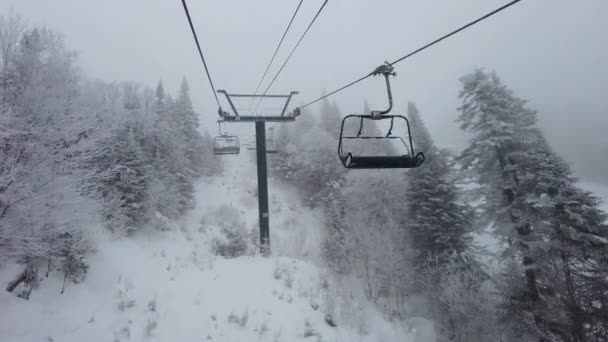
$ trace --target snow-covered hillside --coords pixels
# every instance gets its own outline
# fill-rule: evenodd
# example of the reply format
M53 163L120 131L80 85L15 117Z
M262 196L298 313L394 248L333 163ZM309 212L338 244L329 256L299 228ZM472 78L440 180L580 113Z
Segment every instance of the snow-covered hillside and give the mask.
M28 302L5 291L0 291L0 340L7 342L54 341L218 341L434 341L431 324L421 319L413 319L410 326L389 322L370 304L357 295L357 286L334 279L320 264L319 249L322 236L322 214L305 208L294 191L285 185L270 181L272 257L266 258L254 255L230 259L215 256L211 251L214 241L221 240L221 226L227 222L241 226L244 231L251 233L257 231L257 206L255 168L251 153L246 152L239 156L225 156L225 174L201 182L196 188L197 204L194 210L170 232L142 232L131 238L118 240L107 234L100 237L97 251L90 259L91 269L84 283L78 285L68 284L64 295L60 294L63 279L59 272L52 273L32 295ZM0 282L5 284L20 271L18 267L9 267L0 272Z

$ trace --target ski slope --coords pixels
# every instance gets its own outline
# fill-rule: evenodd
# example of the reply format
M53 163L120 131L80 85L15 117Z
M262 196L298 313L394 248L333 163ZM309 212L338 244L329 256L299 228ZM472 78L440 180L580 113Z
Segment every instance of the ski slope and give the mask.
M412 319L409 325L388 321L370 304L357 295L357 285L335 279L321 266L319 246L323 236L322 213L306 209L293 189L271 180L269 185L272 256L268 258L253 255L230 259L215 256L210 250L213 242L220 238L220 227L225 223L237 224L250 233L257 230L257 207L255 165L251 153L225 157L225 174L199 182L196 191L196 206L182 222L175 223L175 229L167 232L145 231L131 238L116 239L99 227L94 228L100 232L97 252L89 258L91 269L85 282L78 285L68 284L65 293L61 295L62 274L54 272L33 292L28 302L4 291L0 291L0 342L54 341L58 342L141 341L434 341L432 325L423 319ZM21 269L13 265L0 270L0 282L6 285Z

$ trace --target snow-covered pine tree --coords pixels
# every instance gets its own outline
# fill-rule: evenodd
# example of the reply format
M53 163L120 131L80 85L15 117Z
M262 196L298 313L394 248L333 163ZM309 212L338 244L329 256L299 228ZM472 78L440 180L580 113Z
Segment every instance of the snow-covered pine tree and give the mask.
M187 162L188 171L194 176L200 175L203 164L202 157L202 141L201 136L198 130L199 124L198 114L194 111L190 95L190 89L185 76L181 83L178 97L176 101L176 118L178 121L178 125L182 139L183 146L180 147L184 149L184 156Z
M293 175L295 181L302 185L302 189L306 191L307 200L307 204L313 207L323 205L327 194L332 191L332 184L339 183L343 175L343 171L337 159L335 148L337 143L334 137L329 134L318 127L302 135L300 142L298 152L293 155L292 163L296 170Z
M109 229L115 232L124 232L129 233L135 230L144 222L147 211L144 205L146 201L146 193L149 181L146 163L139 145L135 139L135 134L132 127L127 126L116 129L112 134L99 140L98 148L90 151L85 163L86 168L92 171L84 186L104 204L103 217Z
M591 194L578 188L572 171L567 163L555 154L541 133L537 131L535 135L535 143L526 151L517 156L519 183L526 193L526 216L533 227L531 235L535 237L530 245L531 251L537 261L539 290L542 302L535 308L545 318L544 327L548 333L559 336L563 340L573 340L583 341L604 335L607 330L606 320L608 308L597 305L598 301L606 300L608 293L596 289L608 287L608 269L605 265L608 258L608 226L604 223L608 216L598 208L598 200Z
M155 97L155 104L156 106L155 111L160 114L164 105L165 101L165 93L163 85L162 80L159 80L155 92L156 99Z
M320 126L308 112L303 112L290 129L289 141L286 147L273 162L275 171L283 178L289 179L301 189L308 205L312 207L323 206L324 201L331 189L332 185L341 180L343 175L342 167L338 160L336 152L337 140L334 134L330 134Z
M321 106L320 119L320 125L322 129L326 130L329 134L333 135L337 135L339 132L341 121L341 115L338 106L335 102L330 102L326 97L322 102ZM324 90L323 95L327 94Z
M280 177L289 181L297 181L297 179L292 179L293 175L303 166L297 165L303 161L298 159L298 152L306 150L302 140L304 136L314 129L318 129L318 122L312 112L305 108L302 110L301 114L294 123L282 124L278 124L278 135L277 142L278 146L284 146L278 152L277 156L271 159L271 164L272 170Z
M575 181L567 164L555 155L536 126L536 114L525 106L526 101L516 97L495 75L478 70L460 79L464 85L460 95L463 101L459 118L463 129L474 134L470 145L460 157L464 165L476 171L486 199L486 214L492 216L509 245L506 255L515 263L520 263L519 267L510 267L506 278L511 282L503 289L508 316L517 331L511 331L515 338L522 338L528 335L564 341L588 339L590 326L601 330L606 328L593 324L606 314L597 311L597 303L606 297L606 293L590 292L597 285L604 286L605 267L600 266L606 259L606 226L602 223L606 216L597 207L597 201L590 195L576 188Z
M353 242L352 229L349 229L345 219L347 214L346 202L342 192L341 185L335 183L333 191L328 194L324 211L325 213L327 229L327 235L323 242L321 248L324 261L333 271L339 274L347 274L352 271L352 265L354 260L353 255L355 245Z
M347 173L347 181L342 190L345 201L345 213L342 224L346 228L345 233L346 242L352 258L350 262L356 275L362 279L368 299L383 304L388 313L401 312L403 308L396 305L400 300L401 291L408 282L407 278L411 259L407 249L402 248L408 232L402 229L397 220L397 214L402 206L397 189L404 184L400 175L392 173L380 173L372 171L361 171Z
M418 112L414 103L408 103L408 114L414 143L419 151L424 151L426 158L425 166L411 171L408 175L408 186L406 195L408 207L406 225L417 251L417 265L422 268L429 259L441 262L447 262L454 259L461 260L463 269L469 266L477 267L471 255L472 239L469 234L472 230L473 225L470 208L460 201L458 190L451 180L451 171L444 157L436 147Z
M473 218L471 208L462 202L460 192L453 181L452 171L447 161L447 157L438 149L423 122L414 103L408 103L408 113L412 137L417 149L425 153L426 161L423 166L408 173L408 186L405 194L407 209L402 218L411 240L408 245L414 250L414 267L420 271L415 276L418 283L414 285L415 292L425 298L431 315L437 323L440 336L452 340L483 341L490 337L494 331L492 308L484 304L484 298L488 295L480 290L486 277L475 257L473 242L470 234L473 229ZM484 312L483 325L475 315ZM474 302L463 298L478 298Z
M514 96L511 90L504 86L496 74L479 69L461 78L463 88L459 95L463 102L459 109L459 120L462 129L473 134L469 145L462 153L460 159L465 169L471 168L477 171L477 180L481 187L485 200L485 213L492 216L492 220L506 238L513 250L512 257L518 255L522 261L526 282L525 289L520 300L530 308L538 303L540 296L538 288L536 260L530 251L531 235L531 224L524 219L525 194L518 190L517 166L513 157L524 151L531 142L531 134L536 123L536 113L526 108L525 101ZM524 319L532 322L544 319L528 310L530 317Z
M178 145L178 142L175 135L175 128L170 119L170 114L166 105L166 96L162 81L159 81L155 91L155 98L149 118L153 123L149 132L147 132L145 142L142 147L145 152L145 157L148 163L153 166L148 170L151 180L149 185L148 194L149 207L157 212L155 216L161 215L170 219L174 219L178 217L180 213L180 203L181 195L178 189L178 184L177 177L173 171L176 156L174 152ZM158 217L156 224L158 229L166 229L162 217Z
M202 138L198 129L199 124L198 115L193 109L190 97L188 83L184 77L181 84L178 98L174 101L168 96L165 97L166 119L164 120L166 129L165 139L168 143L168 150L171 155L171 172L175 178L181 197L178 202L180 213L192 207L193 203L193 180L199 177L203 172L203 143ZM166 136L169 131L173 136Z
M162 79L157 83L157 87L153 93L153 99L150 100L146 99L146 103L151 102L146 108L145 121L146 121L145 138L142 146L147 159L155 159L161 154L161 141L162 121L165 115L165 94Z
M325 209L327 221L328 235L323 243L322 250L325 261L332 269L340 274L346 274L353 271L353 266L356 262L355 252L356 248L356 238L353 233L354 229L351 225L347 223L347 214L361 210L358 206L354 208L350 206L344 195L345 187L353 186L352 180L341 179L331 185L332 189L328 194ZM358 120L347 121L346 134L352 133L353 130L358 129ZM323 111L327 113L331 112L331 105L326 100L323 105ZM369 107L366 99L364 105L364 113L369 112ZM367 188L367 179L359 177L355 177L359 181L364 181L366 184L362 184ZM335 134L340 133L337 130ZM333 107L337 108L337 104ZM346 172L345 168L342 172ZM368 297L370 293L368 290Z

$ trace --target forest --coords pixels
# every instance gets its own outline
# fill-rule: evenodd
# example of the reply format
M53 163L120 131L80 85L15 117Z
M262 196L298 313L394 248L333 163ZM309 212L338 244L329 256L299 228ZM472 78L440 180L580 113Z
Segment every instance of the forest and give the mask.
M425 108L418 108L413 98L406 108L415 148L427 156L423 166L410 170L345 170L336 155L337 137L344 114L336 100L324 99L318 111L305 109L294 123L276 126L278 153L269 157L270 178L296 189L306 207L323 213L320 265L339 283L361 288L361 295L389 321L404 322L416 315L432 321L438 341L608 341L608 218L597 195L580 187L570 164L551 147L538 123L538 114L521 93L517 94L489 68L471 70L460 78L459 106L453 109L453 117L470 139L462 152L438 147L424 121ZM213 196L195 197L196 184L224 178L227 166L223 158L212 154L214 127L203 127L192 103L189 84L185 77L173 96L160 80L155 86L128 82L107 82L92 78L80 69L77 53L66 46L64 36L47 28L27 25L19 15L0 15L0 273L15 264L20 269L2 286L7 293L25 303L47 286L49 276L62 278L63 286L55 295L62 296L90 281L87 275L98 272L89 261L99 250L99 234L109 234L115 242L179 231L177 223L196 207L197 200L210 205L216 200ZM254 227L245 229L236 223L222 230L223 236L210 248L218 257L230 259L258 256ZM370 113L368 102L361 103L362 113ZM328 316L329 325L340 319Z
M165 221L177 218L192 207L193 181L218 171L209 161L211 137L199 134L198 115L192 108L188 84L185 77L175 99L165 91L160 81L155 89L131 83L107 83L85 77L74 61L76 54L65 47L62 36L45 28L28 28L16 17L1 18L2 81L1 150L2 155L0 211L0 255L2 262L17 260L24 265L24 272L8 286L9 292L22 282L27 285L21 296L27 299L33 287L37 286L38 272L56 264L70 281L79 282L87 272L86 255L94 250L88 238L87 224L97 221L112 232L125 237L144 227L163 230Z

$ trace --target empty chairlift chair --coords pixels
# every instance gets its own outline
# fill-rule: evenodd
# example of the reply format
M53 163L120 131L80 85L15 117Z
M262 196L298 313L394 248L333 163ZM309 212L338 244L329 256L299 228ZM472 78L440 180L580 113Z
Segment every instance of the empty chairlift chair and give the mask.
M218 125L219 135L214 138L213 143L213 150L214 154L218 155L225 154L240 154L240 142L238 137L226 134L221 132L221 121L218 120Z
M269 153L278 153L278 146L274 139L274 135L273 133L274 127L270 126L268 130L270 131L269 138L266 139L266 152Z
M270 137L266 139L266 153L269 154L273 154L278 153L278 146L271 134L271 136ZM247 150L255 151L256 149L255 139L254 137L254 142L246 145ZM270 129L272 130L272 126Z
M240 144L239 140L237 136L221 135L223 136L215 136L213 143L213 148L214 154L240 154Z
M404 116L398 115L386 115L375 117L372 115L348 115L343 119L341 127L339 143L339 157L341 161L346 168L359 169L403 168L415 168L421 166L424 161L424 155L421 151L415 156L411 137L409 133L410 129L408 120ZM355 140L366 141L376 141L380 140L388 142L391 149L394 153L382 155L378 153L355 151L344 145ZM362 136L361 132L364 126L364 121L376 121L378 120L390 120L390 128L387 134L382 135ZM353 121L358 121L359 127L359 133L351 135L344 134L344 127L349 125ZM392 130L398 122L407 132L407 136L394 136Z
M403 115L386 115L392 108L392 99L389 76L394 74L390 65L383 65L374 70L374 75L381 74L385 76L389 102L389 108L383 111L373 111L369 114L359 115L348 115L342 120L338 146L338 154L341 161L346 168L357 169L418 168L425 160L423 152L415 154L411 136L409 121ZM353 142L360 142L364 145L370 146L379 141L387 142L390 146L390 154L381 154L376 151L372 152L366 151L356 151L353 147ZM372 123L385 121L390 119L390 127L386 134L375 133L371 135L362 135L365 121ZM357 133L347 134L344 129L358 126ZM394 130L403 131L404 135L394 135Z

